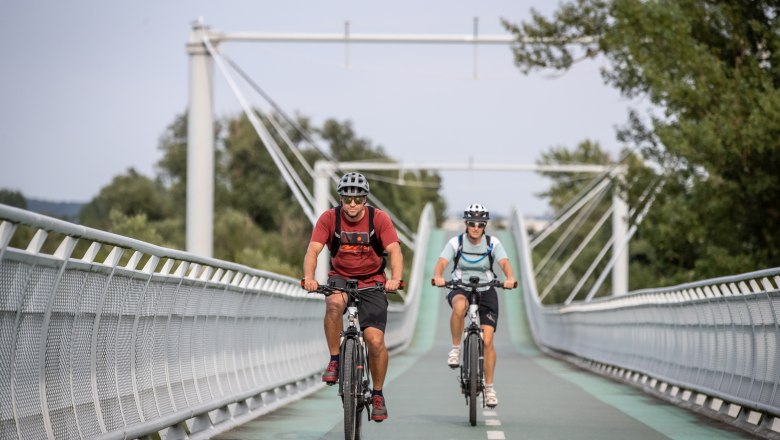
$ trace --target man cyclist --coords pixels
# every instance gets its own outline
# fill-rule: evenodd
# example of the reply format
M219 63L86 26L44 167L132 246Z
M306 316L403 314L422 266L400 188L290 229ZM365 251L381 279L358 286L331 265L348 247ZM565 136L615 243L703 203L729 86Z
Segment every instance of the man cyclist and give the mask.
M403 261L399 238L391 220L386 213L373 207L366 206L366 200L369 193L369 183L361 173L351 172L342 176L336 188L340 198L340 205L323 213L316 222L304 260L304 289L314 292L319 286L314 277L318 255L327 244L332 254L328 283L340 287L346 287L346 279L357 279L359 288L374 286L377 282L383 283L387 292L399 289L402 277ZM369 363L373 381L372 400L372 420L379 422L387 419L388 415L382 389L388 365L388 355L384 340L388 303L385 291L379 289L362 295L359 308L360 323L369 354ZM346 295L333 294L326 297L324 328L330 355L330 360L322 377L323 381L332 385L338 381L340 333L343 328L342 316L346 306ZM391 279L386 279L384 253L388 255L391 275Z
M489 217L489 212L483 205L474 203L465 208L463 216L466 226L466 231L450 239L442 251L434 269L434 284L440 287L446 285L442 275L450 260L455 260L452 275L453 280L467 280L473 276L478 276L482 284L497 278L492 269L492 262L496 260L506 277L503 284L505 288L513 288L516 282L505 250L498 238L486 236L485 231ZM499 312L497 293L493 287L485 287L480 295L479 313L484 345L485 401L487 406L492 408L498 405L497 395L493 384L496 356L493 340ZM460 366L460 348L468 302L467 293L461 289L455 289L448 294L447 299L452 309L450 324L452 343L447 362L451 369Z

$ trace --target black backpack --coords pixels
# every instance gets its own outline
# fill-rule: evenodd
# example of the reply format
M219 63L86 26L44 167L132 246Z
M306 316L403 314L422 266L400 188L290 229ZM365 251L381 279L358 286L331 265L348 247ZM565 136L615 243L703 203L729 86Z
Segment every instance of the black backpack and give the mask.
M495 278L496 275L493 270L494 258L493 251L493 247L491 243L491 235L485 235L488 248L486 253L479 253L467 252L463 251L463 237L465 233L461 233L458 237L458 246L456 254L453 260L453 272L457 269L460 259L463 254L483 257L487 256L489 260L489 269L493 274ZM482 260L481 259L474 261L476 262Z
M378 256L382 258L382 265L376 273L366 276L367 277L383 273L386 266L386 254L384 247L375 231L374 224L374 217L376 208L372 206L366 206L368 213L369 230L368 232L370 245ZM335 257L341 244L341 207L340 205L333 208L335 215L335 223L334 232L331 238L330 245L330 253L332 258Z

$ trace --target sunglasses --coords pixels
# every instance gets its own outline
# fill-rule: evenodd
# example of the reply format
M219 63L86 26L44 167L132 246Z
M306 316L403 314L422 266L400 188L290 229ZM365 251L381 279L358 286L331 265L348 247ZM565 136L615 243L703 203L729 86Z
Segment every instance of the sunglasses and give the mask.
M485 228L486 226L486 222L479 222L471 221L467 221L466 224L470 227L476 227L480 229Z
M353 203L353 202L357 205L362 205L365 201L365 196L343 196L342 195L341 200L344 204L349 205Z

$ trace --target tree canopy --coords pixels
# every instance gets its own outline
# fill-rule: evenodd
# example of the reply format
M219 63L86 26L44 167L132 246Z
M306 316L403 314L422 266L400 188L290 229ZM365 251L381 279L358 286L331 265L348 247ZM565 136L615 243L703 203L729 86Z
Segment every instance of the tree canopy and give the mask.
M780 40L780 5L773 1L734 2L730 1L674 0L643 1L633 0L579 0L562 3L549 19L533 10L531 20L517 24L504 20L504 26L518 37L513 51L518 68L525 74L544 69L565 71L581 60L598 58L608 61L602 72L605 83L616 88L627 97L645 97L653 107L645 112L633 110L618 134L619 139L640 150L643 156L657 165L668 181L639 234L652 244L654 263L663 283L742 272L780 265L780 172Z

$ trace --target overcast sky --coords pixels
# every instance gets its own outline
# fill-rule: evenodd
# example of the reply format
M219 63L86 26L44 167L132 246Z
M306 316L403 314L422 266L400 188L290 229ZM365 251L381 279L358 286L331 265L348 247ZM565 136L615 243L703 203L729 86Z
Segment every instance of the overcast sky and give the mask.
M557 1L396 1L383 3L347 0L330 2L316 1L97 1L11 0L0 2L0 43L3 47L0 74L0 188L19 190L27 197L58 201L88 201L116 176L131 167L151 177L161 154L157 144L166 127L188 106L188 59L185 48L192 22L201 15L212 29L225 32L342 33L348 19L352 34L472 34L474 16L479 18L479 34L504 34L499 18L517 21L528 18L530 7L550 13ZM514 67L509 46L480 46L475 53L471 46L416 45L350 45L348 69L343 44L225 43L220 47L288 112L308 115L318 125L327 118L352 121L355 131L401 162L533 163L550 146L573 146L585 139L597 141L616 158L621 146L615 138L615 127L626 122L628 108L637 106L603 84L599 62L585 62L566 74L534 73L525 77ZM529 172L444 172L444 194L453 213L469 203L481 202L497 213L507 213L512 204L530 216L550 211L534 194L545 189L550 182ZM241 109L222 75L215 69L215 116L237 115ZM265 105L259 98L251 96L252 104Z

